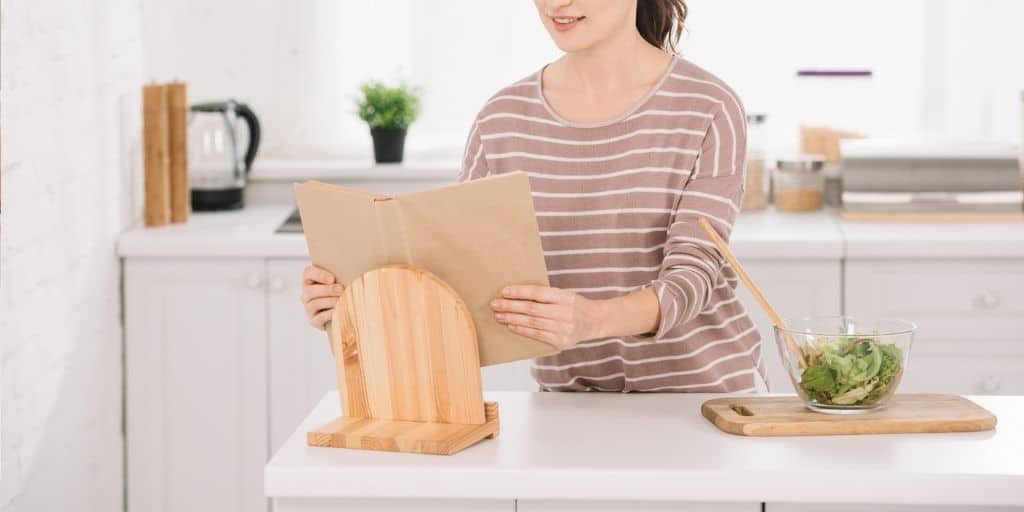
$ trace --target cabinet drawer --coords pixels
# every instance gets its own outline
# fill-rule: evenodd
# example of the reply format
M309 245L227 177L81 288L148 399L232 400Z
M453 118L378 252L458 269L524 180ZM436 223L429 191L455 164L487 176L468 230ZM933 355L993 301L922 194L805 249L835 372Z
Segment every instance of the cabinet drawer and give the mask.
M767 503L764 509L765 512L862 512L866 511L877 512L1021 512L1019 507L1001 507L962 505L903 505L881 504L830 504L808 503Z
M1024 261L996 260L992 261L852 261L846 263L846 312L854 316L889 317L914 321L919 328L915 341L917 348L927 351L929 341L945 341L968 344L981 339L992 342L1022 342L1024 336ZM1017 343L1004 348L1024 352L1024 343Z
M1024 395L1024 373L1020 370L1024 362L1024 356L993 356L962 354L942 354L916 353L912 350L907 368L899 388L901 392L917 392L992 395Z
M633 501L591 501L569 500L517 500L516 512L761 512L761 503L711 503L687 502Z

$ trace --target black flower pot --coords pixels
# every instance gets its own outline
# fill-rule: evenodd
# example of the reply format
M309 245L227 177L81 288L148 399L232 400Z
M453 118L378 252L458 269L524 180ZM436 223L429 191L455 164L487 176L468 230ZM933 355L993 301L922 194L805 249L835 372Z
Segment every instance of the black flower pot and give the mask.
M394 163L403 162L404 144L407 130L394 128L371 128L371 135L373 140L375 161L378 163Z

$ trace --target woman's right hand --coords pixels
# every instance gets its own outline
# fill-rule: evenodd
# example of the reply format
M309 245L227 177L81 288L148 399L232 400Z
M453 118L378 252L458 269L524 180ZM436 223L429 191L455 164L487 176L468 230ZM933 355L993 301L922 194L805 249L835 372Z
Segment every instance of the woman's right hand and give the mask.
M302 275L302 286L301 301L304 306L309 323L320 330L325 330L325 324L331 319L332 311L344 289L344 285L337 283L334 275L324 269L311 265L305 268Z

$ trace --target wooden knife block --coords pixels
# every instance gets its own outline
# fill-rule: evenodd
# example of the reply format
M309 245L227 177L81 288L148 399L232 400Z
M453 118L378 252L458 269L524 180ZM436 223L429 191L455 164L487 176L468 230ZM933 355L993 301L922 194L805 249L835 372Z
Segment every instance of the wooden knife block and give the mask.
M465 304L450 286L435 275L423 269L406 265L390 265L369 271L349 283L334 309L328 329L336 367L342 416L306 434L309 446L378 450L449 455L497 434L499 427L497 404L483 402L478 346L473 320Z

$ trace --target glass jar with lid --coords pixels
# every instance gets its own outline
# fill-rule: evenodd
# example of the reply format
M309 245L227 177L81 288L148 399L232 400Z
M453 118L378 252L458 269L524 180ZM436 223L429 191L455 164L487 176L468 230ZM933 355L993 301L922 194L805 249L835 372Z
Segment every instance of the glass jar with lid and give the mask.
M741 204L741 210L745 212L763 210L767 204L767 177L765 173L765 167L766 158L764 144L764 127L766 118L765 114L756 113L747 115L748 128L747 145L747 154L744 178L745 190Z
M823 171L825 162L823 155L802 155L778 159L773 175L773 193L776 209L783 211L809 211L822 210L824 203L825 177Z

